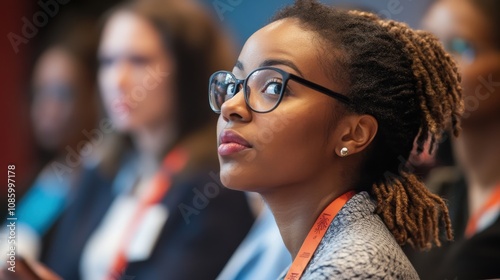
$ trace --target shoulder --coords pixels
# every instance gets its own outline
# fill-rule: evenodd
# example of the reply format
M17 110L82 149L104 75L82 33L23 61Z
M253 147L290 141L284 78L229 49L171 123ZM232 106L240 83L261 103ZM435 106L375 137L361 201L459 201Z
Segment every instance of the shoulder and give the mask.
M360 193L352 198L339 213L332 223L316 252L304 275L304 279L348 279L357 278L418 279L417 274L404 254L402 250L378 215L374 213L375 205L370 199L367 193Z

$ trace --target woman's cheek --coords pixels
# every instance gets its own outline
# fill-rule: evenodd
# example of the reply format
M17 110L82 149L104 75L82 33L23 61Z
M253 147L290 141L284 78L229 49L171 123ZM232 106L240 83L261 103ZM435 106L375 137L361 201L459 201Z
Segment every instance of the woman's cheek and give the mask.
M500 61L500 58L493 59L492 57L485 57L466 67L461 69L464 101L465 109L464 118L465 120L471 117L477 117L489 115L500 108L500 65L494 62Z

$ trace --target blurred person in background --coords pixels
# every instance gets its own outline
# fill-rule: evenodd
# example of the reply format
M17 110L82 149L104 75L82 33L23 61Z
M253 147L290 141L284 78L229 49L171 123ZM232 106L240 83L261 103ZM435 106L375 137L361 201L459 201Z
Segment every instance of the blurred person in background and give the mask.
M432 172L433 179L429 186L448 199L449 206L455 238L454 242L447 243L441 248L421 254L409 253L410 258L422 279L480 279L500 277L500 118L500 2L496 0L440 0L435 3L428 12L423 22L425 28L438 35L447 49L455 55L462 77L462 84L466 109L462 122L462 134L452 142L453 153L457 166L437 169Z
M219 280L254 280L252 279L272 280L277 279L284 269L290 265L292 260L283 242L275 220L269 207L263 202L262 198L259 194L251 192L247 192L247 197L257 218L248 234L233 255L217 278Z
M17 207L17 254L28 259L38 259L42 248L43 240L49 233L54 224L72 200L72 192L82 170L93 156L89 153L79 158L89 141L84 132L94 129L97 125L98 111L98 98L96 88L96 65L95 61L98 39L95 21L84 17L65 17L60 23L64 26L57 30L35 62L32 77L31 120L37 144L43 159L46 163L34 182Z
M235 56L230 43L209 15L193 1L146 1L125 2L108 13L104 21L98 53L99 64L98 81L103 102L111 124L120 136L120 141L111 133L104 135L106 139L97 148L105 154L95 168L82 175L81 185L72 205L61 219L42 260L47 266L64 279L148 279L214 279L247 233L254 219L244 194L222 188L217 175L218 166L215 149L214 118L205 104L206 85L211 72L230 66Z

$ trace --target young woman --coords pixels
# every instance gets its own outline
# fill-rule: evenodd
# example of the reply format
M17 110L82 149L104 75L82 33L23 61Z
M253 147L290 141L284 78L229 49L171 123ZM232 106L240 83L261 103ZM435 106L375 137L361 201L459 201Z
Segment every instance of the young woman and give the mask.
M218 149L222 183L231 189L259 192L272 210L284 241L294 260L283 279L395 278L415 280L418 276L399 246L408 242L418 248L429 248L434 244L439 245L439 225L445 224L447 238L452 239L447 209L443 201L428 191L419 179L404 166L415 144L417 153L422 153L425 142L439 140L442 132L449 129L458 134L458 121L463 107L457 70L449 55L445 53L435 37L426 32L412 30L402 23L380 19L372 14L337 10L312 1L299 1L276 15L274 21L251 36L244 46L232 72L220 71L213 74L208 85L211 109L220 114L218 125Z
M419 254L411 253L410 259L423 279L429 279L488 279L500 277L500 200L500 126L500 2L495 0L439 0L433 5L427 14L423 23L425 28L434 32L456 59L463 79L465 111L462 123L462 133L460 137L452 141L453 153L457 166L453 167L448 166L434 171L434 178L440 178L438 183L430 186L438 190L449 202L450 215L455 235L455 242L446 244L441 249Z
M65 27L53 33L54 37L39 56L34 65L32 80L32 99L30 111L34 135L45 165L19 203L16 212L19 219L17 226L18 237L17 255L29 259L39 259L44 237L48 238L50 230L72 200L72 192L88 162L95 157L95 153L81 152L86 156L78 159L78 163L74 165L66 159L72 153L76 154L82 150L89 150L84 146L88 140L85 133L94 130L97 125L99 108L95 77L95 59L98 39L95 20L88 18L79 18L74 15L63 19L59 23ZM4 246L10 246L5 241ZM2 227L2 234L6 227ZM73 36L78 33L83 35Z

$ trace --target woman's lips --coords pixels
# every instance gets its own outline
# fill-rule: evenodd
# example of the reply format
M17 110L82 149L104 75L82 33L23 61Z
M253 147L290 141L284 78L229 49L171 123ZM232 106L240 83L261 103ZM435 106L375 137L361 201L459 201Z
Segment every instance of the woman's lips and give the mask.
M252 147L245 139L233 131L225 130L220 134L219 141L218 151L219 155L223 156L227 156L244 150Z
M223 156L227 156L247 149L249 148L247 147L237 143L226 143L224 144L220 144L218 148L218 151L219 155Z
M120 99L118 99L113 101L112 106L113 113L120 114L126 114L130 113L131 109L131 107L124 101Z

